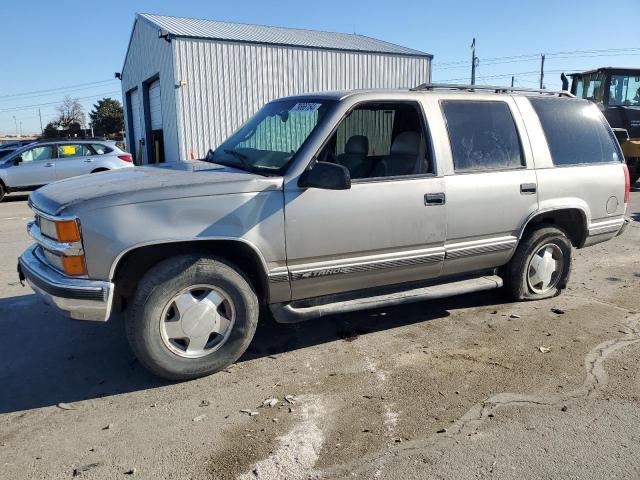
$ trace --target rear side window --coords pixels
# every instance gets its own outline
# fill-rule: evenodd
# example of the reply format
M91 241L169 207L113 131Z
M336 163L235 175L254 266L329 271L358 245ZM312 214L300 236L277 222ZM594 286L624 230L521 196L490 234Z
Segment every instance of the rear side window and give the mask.
M103 144L91 144L91 148L94 150L97 155L101 155L105 154L110 153L114 150L113 149Z
M587 101L546 98L530 98L531 103L539 118L548 143L554 165L570 165L604 163L616 161L621 161L617 142L606 121L595 105Z
M87 153L84 145L80 144L65 144L58 146L58 158L66 158L84 156L91 154Z
M508 105L501 101L472 101L449 100L441 102L446 121L453 155L455 172L460 172L481 170L521 168L524 164L522 151L516 126Z

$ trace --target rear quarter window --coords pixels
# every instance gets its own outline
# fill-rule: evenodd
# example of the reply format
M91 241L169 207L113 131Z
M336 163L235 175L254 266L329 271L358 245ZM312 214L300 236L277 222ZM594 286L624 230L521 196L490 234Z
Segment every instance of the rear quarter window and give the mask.
M617 162L622 161L622 156L616 139L603 116L595 105L588 101L552 98L529 98L531 103L538 116L548 144L554 165L560 166Z
M91 148L94 150L97 155L101 155L113 152L113 149L103 144L91 144Z

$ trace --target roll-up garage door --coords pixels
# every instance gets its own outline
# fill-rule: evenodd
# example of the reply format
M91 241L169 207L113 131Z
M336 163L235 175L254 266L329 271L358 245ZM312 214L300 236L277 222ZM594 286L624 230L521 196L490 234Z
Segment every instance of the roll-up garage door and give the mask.
M158 79L149 85L149 105L151 121L151 130L159 130L163 129L162 124L161 100L160 98L160 83Z

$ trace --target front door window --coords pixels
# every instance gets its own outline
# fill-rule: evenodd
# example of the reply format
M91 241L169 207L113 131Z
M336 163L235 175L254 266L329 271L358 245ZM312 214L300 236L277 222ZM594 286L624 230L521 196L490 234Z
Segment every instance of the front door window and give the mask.
M45 160L49 160L53 158L53 150L51 145L45 145L32 148L22 153L21 156L23 162L28 162Z

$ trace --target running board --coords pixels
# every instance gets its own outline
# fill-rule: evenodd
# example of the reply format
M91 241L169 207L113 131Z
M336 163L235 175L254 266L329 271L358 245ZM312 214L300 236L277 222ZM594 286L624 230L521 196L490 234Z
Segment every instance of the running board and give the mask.
M433 299L438 299L463 294L499 288L504 284L500 276L492 275L471 278L435 285L408 289L391 293L365 296L367 292L353 292L349 295L333 295L325 297L326 303L310 305L310 301L296 301L289 303L282 303L270 305L273 316L278 323L296 323L329 315L403 304Z

